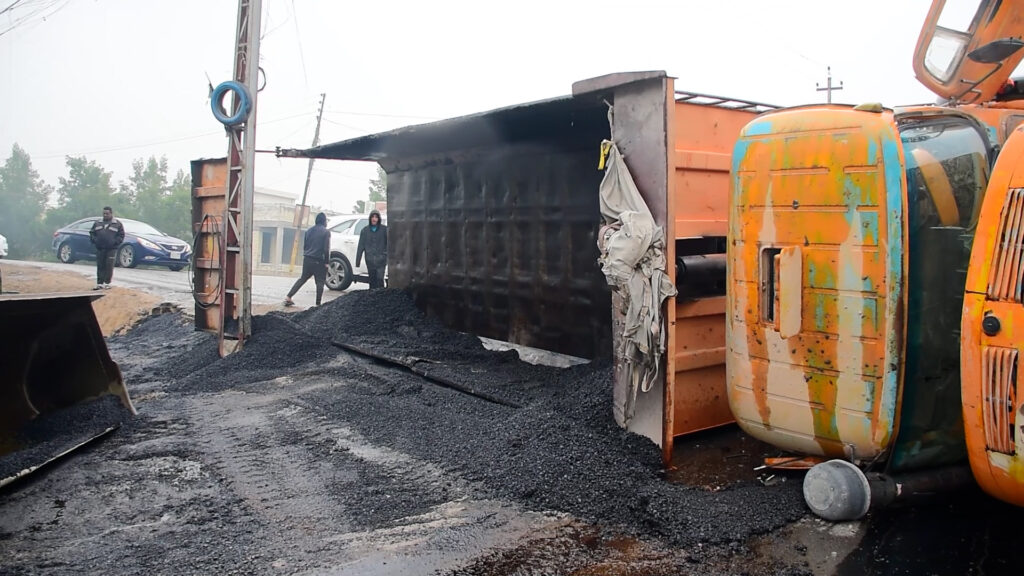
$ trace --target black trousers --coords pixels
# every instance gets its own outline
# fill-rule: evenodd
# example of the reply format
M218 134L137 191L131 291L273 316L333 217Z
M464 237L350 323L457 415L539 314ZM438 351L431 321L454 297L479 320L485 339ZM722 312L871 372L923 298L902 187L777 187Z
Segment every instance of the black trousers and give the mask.
M385 266L375 267L367 263L367 269L369 280L369 288L373 289L384 288L384 276Z
M107 284L111 283L114 266L114 260L117 250L115 249L101 249L97 248L96 252L97 274L97 284Z
M295 283L287 295L290 299L302 287L311 276L314 279L316 287L316 305L320 306L326 279L326 264L321 260L308 257L304 257L301 276Z

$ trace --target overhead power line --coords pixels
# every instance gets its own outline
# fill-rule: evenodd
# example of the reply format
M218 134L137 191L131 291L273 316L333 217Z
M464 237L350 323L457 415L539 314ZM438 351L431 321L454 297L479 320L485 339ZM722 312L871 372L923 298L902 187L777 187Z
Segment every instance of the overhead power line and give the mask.
M1 10L0 11L0 15L4 14L16 7L24 1L25 0L14 0L14 2L13 2L5 8Z
M437 120L441 120L442 118L437 117L399 114L347 111L329 109L325 113L332 114L371 117L379 117L403 119Z
M26 24L39 19L44 20L53 16L69 4L71 0L37 0L37 3L21 6L28 9L31 6L40 5L39 8L24 16L15 20L6 28L0 31L0 36L3 36L12 31ZM16 1L4 9L5 12L11 10L20 3ZM49 11L46 15L42 13Z
M40 159L47 159L64 157L69 156L79 156L111 152L150 147L158 145L178 142L202 138L222 134L225 132L221 129L153 141L141 142L129 144L106 147L82 151L36 156ZM268 124L288 120L308 115L304 113L268 120L260 121L261 124Z

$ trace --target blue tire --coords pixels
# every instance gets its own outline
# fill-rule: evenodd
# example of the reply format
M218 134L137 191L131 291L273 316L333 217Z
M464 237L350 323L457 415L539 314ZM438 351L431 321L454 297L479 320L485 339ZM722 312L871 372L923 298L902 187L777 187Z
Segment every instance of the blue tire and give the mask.
M215 88L211 96L211 106L213 114L218 121L227 126L236 126L244 122L250 114L252 106L252 101L247 89L243 84L233 81L228 81L222 83ZM237 101L241 103L236 113L232 116L228 116L223 105L222 101L228 92L234 92Z

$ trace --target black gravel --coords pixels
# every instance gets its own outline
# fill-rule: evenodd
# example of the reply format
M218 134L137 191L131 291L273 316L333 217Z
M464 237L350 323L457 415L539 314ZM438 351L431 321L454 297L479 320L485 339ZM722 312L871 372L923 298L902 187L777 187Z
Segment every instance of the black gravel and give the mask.
M658 448L645 438L621 430L611 418L612 368L607 360L566 369L530 365L519 361L516 352L488 352L475 337L445 329L437 320L423 316L407 293L394 290L352 292L320 307L289 315L274 313L254 318L253 335L240 353L205 365L175 382L178 389L195 392L213 392L235 386L258 392L261 383L281 376L311 371L345 380L349 385L316 394L310 401L331 418L343 420L369 440L438 465L479 486L488 495L511 499L533 509L564 512L638 535L654 536L676 544L739 542L804 516L805 510L797 482L769 488L752 482L714 493L664 481ZM326 369L322 367L345 353L330 345L332 341L354 344L378 353L415 362L434 373L521 406L517 408L499 405L435 385L387 365L363 359ZM178 356L157 369L170 376L195 363Z
M17 450L0 457L0 479L6 479L22 471L49 461L57 456L98 436L131 418L131 413L116 396L108 395L38 416L21 428L13 439L13 443Z

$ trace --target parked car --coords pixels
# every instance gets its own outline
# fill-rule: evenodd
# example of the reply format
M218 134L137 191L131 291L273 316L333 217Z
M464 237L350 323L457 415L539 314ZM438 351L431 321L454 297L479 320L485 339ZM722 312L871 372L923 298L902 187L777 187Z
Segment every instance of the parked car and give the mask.
M133 268L139 265L150 265L165 266L176 272L188 265L192 252L191 246L183 240L167 235L146 223L129 219L119 218L125 229L125 238L116 254L115 265L128 268ZM54 232L53 236L52 247L59 260L64 263L70 263L82 259L96 260L95 248L90 240L89 233L94 222L100 218L91 217L79 220Z
M0 258L5 258L8 254L8 248L9 250L8 242L5 236L0 235Z
M360 232L369 224L369 215L353 215L333 217L329 224L329 229L331 233L331 254L326 283L328 288L332 290L346 290L354 282L365 283L369 282L364 258L359 267L354 267ZM386 216L382 216L382 224L387 224ZM388 276L385 270L385 283Z

